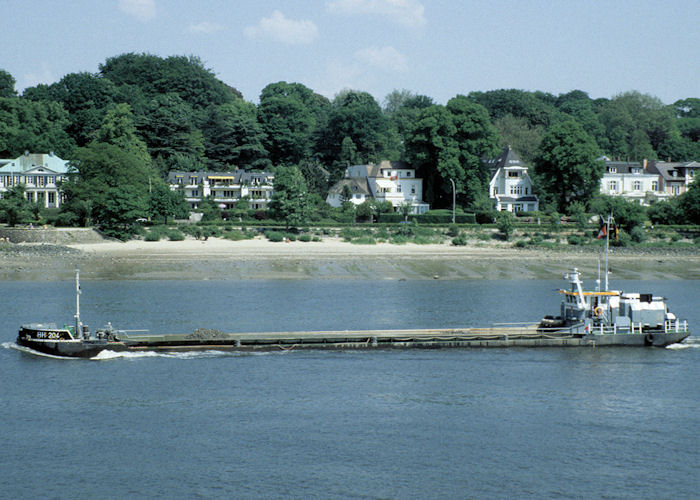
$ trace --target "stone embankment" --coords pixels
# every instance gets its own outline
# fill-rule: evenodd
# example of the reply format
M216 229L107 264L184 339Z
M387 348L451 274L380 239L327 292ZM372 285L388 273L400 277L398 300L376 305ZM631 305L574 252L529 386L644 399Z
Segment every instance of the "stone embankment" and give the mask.
M91 228L60 228L28 227L0 227L0 240L5 242L16 243L31 243L61 245L96 243L104 242L106 239L97 231Z

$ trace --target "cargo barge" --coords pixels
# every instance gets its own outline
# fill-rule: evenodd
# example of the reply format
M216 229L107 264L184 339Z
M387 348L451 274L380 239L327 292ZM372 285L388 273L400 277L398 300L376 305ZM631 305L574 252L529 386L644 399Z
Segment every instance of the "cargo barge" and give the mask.
M559 316L546 316L539 323L498 325L482 328L318 331L227 333L210 329L199 329L187 334L150 334L144 330L117 330L109 324L93 333L81 322L79 271L76 270L76 312L74 325L59 327L55 324L32 323L20 326L16 343L37 352L55 356L91 358L103 351L167 351L222 350L252 351L306 349L443 348L498 347L647 346L661 347L680 342L690 335L687 322L679 319L669 311L664 298L646 294L600 290L600 279L595 291L583 291L579 270L575 269L564 278L569 280L569 290L559 290L562 300Z

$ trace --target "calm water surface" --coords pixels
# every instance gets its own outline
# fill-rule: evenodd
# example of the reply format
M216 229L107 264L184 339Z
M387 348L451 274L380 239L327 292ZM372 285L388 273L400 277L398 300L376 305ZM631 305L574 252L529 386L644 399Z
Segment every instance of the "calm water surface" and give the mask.
M34 321L70 321L74 310L73 282L0 282L4 306L0 316L0 381L2 441L0 452L0 498L244 497L297 498L697 498L700 439L700 337L669 349L617 348L422 350L348 352L297 351L259 354L216 353L160 355L147 353L106 356L100 360L61 360L31 355L11 348L19 323ZM147 328L154 332L187 332L199 327L236 331L483 326L495 322L534 321L559 309L555 290L563 281L484 281L480 282L312 281L83 281L82 317L93 329L111 320L117 328ZM616 287L668 296L673 310L700 329L700 283L693 281L615 282Z

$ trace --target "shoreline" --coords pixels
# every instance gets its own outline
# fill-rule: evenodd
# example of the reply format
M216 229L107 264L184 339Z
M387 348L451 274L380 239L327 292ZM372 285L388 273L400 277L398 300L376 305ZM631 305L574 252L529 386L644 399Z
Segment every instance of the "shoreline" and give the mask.
M359 245L328 237L321 242L271 242L261 238L237 241L214 238L205 241L188 238L183 241L165 241L149 242L138 240L123 242L78 243L61 246L26 244L13 245L10 251L0 252L0 280L46 281L71 279L78 265L84 278L99 280L134 279L244 280L259 279L339 279L376 280L388 279L405 280L441 279L448 280L558 279L571 268L578 267L590 280L597 276L598 262L604 260L598 249L582 248L554 250L540 249L519 249L495 243L460 246L441 244L420 245L409 243L402 245L383 243L372 245ZM663 249L640 252L612 249L609 259L613 279L700 279L700 252L691 251L679 253Z

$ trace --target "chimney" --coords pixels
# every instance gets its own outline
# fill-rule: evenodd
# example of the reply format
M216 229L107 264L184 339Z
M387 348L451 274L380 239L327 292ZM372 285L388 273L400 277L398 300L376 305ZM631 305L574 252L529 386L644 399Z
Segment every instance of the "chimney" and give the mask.
M647 170L648 162L647 158L644 158L642 163L643 165L643 169L646 173Z

